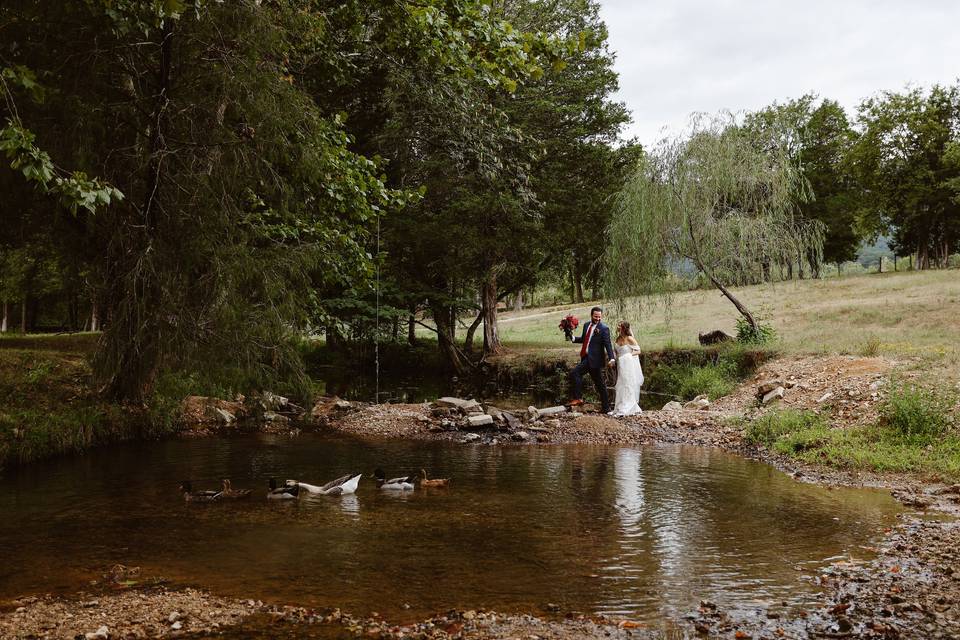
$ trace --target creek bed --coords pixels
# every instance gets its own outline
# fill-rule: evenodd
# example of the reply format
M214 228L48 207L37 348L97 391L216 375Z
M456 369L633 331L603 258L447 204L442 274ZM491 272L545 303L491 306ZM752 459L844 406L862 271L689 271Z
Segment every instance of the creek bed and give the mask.
M772 467L713 449L693 447L513 446L467 446L430 442L366 442L307 433L297 438L261 435L122 445L7 472L0 498L0 531L6 560L0 564L0 600L32 593L76 590L114 563L141 567L144 575L163 576L175 584L198 586L219 594L313 607L339 607L361 616L376 612L394 621L414 620L451 608L551 614L551 610L620 616L648 622L682 618L706 598L731 612L808 607L816 589L801 577L838 558L864 558L902 510L887 492L859 489L831 489L798 483ZM350 471L366 473L356 496L307 498L281 503L265 500L267 477L292 478L319 484ZM377 490L369 476L378 465L391 476L426 468L431 476L451 478L450 488L389 495ZM180 480L191 479L195 488L213 487L228 476L236 487L255 487L251 500L208 504L185 503L176 491Z

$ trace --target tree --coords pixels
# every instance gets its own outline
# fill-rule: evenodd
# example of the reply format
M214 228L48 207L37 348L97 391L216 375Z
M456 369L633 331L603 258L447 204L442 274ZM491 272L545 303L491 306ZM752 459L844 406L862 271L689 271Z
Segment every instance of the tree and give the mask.
M645 157L639 169L621 191L608 233L610 245L607 271L610 294L618 298L667 290L670 277L690 279L700 274L719 290L735 307L755 333L759 328L755 315L730 291L730 283L761 271L766 263L792 260L795 256L819 251L823 244L819 224L801 221L796 214L796 204L806 196L805 184L780 134L760 142L753 133L738 125L730 115L709 118L701 115L694 118L688 136L664 140ZM684 263L692 265L695 270L683 269Z
M927 92L917 88L902 93L886 92L866 100L860 105L858 121L863 133L852 152L852 165L866 193L867 205L863 212L861 224L875 234L892 231L891 247L899 255L916 253L918 267L922 269L938 264L944 265L960 239L960 204L954 198L955 191L951 187L958 176L958 167L950 161L949 146L956 142L960 123L960 88L935 85Z

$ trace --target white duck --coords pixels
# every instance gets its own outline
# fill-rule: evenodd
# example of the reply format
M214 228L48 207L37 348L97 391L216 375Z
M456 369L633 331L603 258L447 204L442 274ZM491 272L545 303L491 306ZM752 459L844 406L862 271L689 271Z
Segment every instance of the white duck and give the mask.
M296 486L306 491L311 494L330 495L348 495L356 492L362 474L348 474L332 481L322 486L319 486L293 480L286 480L286 486Z
M374 473L378 486L381 490L406 491L414 490L416 477L412 475L386 479L384 471L378 467Z

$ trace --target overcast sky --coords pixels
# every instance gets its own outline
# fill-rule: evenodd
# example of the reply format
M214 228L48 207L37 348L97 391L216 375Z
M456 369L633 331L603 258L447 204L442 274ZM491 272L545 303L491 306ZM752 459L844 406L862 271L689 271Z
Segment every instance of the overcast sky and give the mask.
M675 132L685 124L691 111L751 110L811 92L839 101L850 113L862 99L881 90L899 90L910 84L954 83L960 75L960 0L600 0L602 15L610 31L610 48L617 54L616 68L620 75L619 100L624 101L634 117L625 137L635 136L647 147L661 137L664 126Z

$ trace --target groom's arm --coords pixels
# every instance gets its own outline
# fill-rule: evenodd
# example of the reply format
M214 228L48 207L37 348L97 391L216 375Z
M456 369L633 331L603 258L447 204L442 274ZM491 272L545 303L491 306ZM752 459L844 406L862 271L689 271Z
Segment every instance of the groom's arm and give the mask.
M608 356L608 360L615 361L615 353L611 341L609 328L605 328L603 335L603 341L604 347Z
M573 343L582 343L584 338L586 334L587 329L589 325L585 325L582 331L581 336L577 337L574 337L572 340Z

